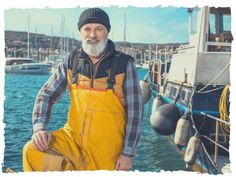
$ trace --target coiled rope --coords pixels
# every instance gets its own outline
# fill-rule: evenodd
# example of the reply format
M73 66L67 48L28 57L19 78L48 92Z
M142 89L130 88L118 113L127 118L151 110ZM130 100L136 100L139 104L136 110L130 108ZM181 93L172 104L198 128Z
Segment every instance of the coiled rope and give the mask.
M219 105L220 119L225 121L228 122L229 122L229 116L227 106L227 100L229 89L229 84L227 84L223 90L220 98ZM228 134L230 133L230 129L229 125L223 124L225 123L220 123L220 127L222 131L224 134Z

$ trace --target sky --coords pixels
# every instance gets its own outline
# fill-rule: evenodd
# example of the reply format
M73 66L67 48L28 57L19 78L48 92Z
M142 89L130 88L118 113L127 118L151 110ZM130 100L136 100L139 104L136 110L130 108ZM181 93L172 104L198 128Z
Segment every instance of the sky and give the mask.
M126 41L130 42L149 43L160 43L183 42L188 42L188 16L187 9L182 7L179 8L175 7L166 7L156 6L147 8L130 6L121 8L117 6L112 6L110 7L101 7L109 14L111 26L110 38L115 41L124 41L124 30L125 18L126 20ZM27 31L29 26L29 31L43 34L59 36L63 36L61 29L61 25L65 19L66 28L65 29L65 34L70 37L74 37L80 40L79 32L77 28L78 17L85 8L77 7L75 8L32 8L26 9L12 8L4 10L5 30L23 31Z

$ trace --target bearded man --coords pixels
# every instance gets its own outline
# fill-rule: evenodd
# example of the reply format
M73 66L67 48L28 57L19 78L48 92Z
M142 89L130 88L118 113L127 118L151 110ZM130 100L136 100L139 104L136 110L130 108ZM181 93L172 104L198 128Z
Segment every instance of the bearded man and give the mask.
M40 90L36 99L32 116L33 128L33 133L31 141L27 142L23 150L23 167L24 171L54 171L77 170L131 170L140 135L140 126L143 114L143 100L139 85L137 74L133 58L130 56L116 50L114 44L108 37L111 28L109 18L106 12L99 8L90 8L83 11L79 19L78 26L81 36L82 44L82 48L73 51L59 64L57 69ZM67 122L62 129L51 132L47 131L51 111L53 106L62 96L67 87L70 94L70 104Z

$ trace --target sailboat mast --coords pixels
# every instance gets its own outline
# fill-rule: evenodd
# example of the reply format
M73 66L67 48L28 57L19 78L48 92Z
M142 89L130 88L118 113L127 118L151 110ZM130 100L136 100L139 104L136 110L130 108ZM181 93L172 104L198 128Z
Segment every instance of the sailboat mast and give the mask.
M30 56L30 51L29 42L29 38L30 24L30 16L28 16L27 22L28 26L27 33L27 58L31 57Z
M51 55L53 47L52 45L53 43L52 44L53 40L52 42L53 38L53 26L51 26L51 33L50 40L49 53L49 57Z
M154 54L156 54L155 58L158 59L158 45L156 43L156 53Z
M125 54L126 44L126 14L124 12L124 52Z

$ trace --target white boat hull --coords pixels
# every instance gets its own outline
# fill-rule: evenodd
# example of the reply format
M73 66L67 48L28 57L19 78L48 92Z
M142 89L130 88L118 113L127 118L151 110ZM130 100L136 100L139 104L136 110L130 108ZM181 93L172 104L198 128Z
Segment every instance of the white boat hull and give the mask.
M19 74L49 74L50 70L50 65L48 64L37 64L33 63L35 64L27 64L17 65L5 66L5 71L6 73Z

